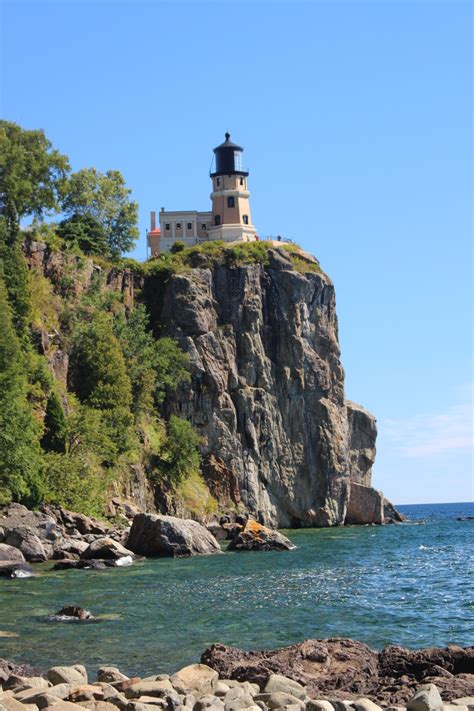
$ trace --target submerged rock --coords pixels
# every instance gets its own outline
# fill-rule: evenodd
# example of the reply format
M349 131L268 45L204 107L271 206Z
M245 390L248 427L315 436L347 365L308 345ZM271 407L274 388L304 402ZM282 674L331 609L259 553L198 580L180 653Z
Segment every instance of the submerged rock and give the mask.
M91 613L87 610L79 606L67 606L60 609L55 615L56 618L61 617L83 620L92 619L93 617Z
M133 552L124 547L123 545L109 537L104 537L95 540L89 544L88 548L81 554L81 558L86 560L91 559L101 559L118 560L127 557L133 558L134 556Z
M168 556L175 557L221 553L220 546L214 537L205 527L193 520L149 514L138 514L134 517L127 543L128 548L136 554L148 556Z
M248 551L257 551L261 550L265 551L276 550L292 550L297 547L287 538L277 531L268 528L250 519L231 541L227 550Z

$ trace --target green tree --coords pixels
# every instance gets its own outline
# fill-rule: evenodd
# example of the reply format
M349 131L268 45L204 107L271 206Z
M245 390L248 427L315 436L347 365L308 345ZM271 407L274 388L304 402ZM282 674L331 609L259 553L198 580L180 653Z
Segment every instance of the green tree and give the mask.
M189 367L189 356L180 347L176 341L168 337L164 337L156 340L154 365L157 375L156 398L158 402L163 402L167 392L175 390L180 383L189 382L191 378Z
M114 321L114 328L121 345L126 361L128 374L132 383L133 401L133 408L135 413L150 411L154 403L161 404L167 392L175 389L179 384L190 380L189 363L189 357L173 339L166 337L156 340L149 330L149 319L145 306L139 303L130 313L127 318L122 312Z
M71 217L60 222L56 231L62 239L70 243L74 243L86 254L92 254L107 255L109 252L109 248L107 236L105 228L96 218L91 215L74 213Z
M28 214L42 217L45 212L57 210L59 200L69 168L68 158L54 149L42 130L25 130L15 123L0 119L0 213L6 217L8 228L18 224L20 219Z
M61 453L65 452L67 425L65 416L59 399L56 393L52 392L49 397L47 403L44 421L44 433L41 442L41 446L45 451Z
M9 300L12 310L13 323L17 334L23 342L28 338L32 316L31 312L30 283L28 270L21 246L21 234L16 224L9 226L5 217L0 216L0 275L4 278Z
M44 501L60 505L68 509L89 515L100 515L104 513L104 509L108 487L110 483L110 473L99 466L94 456L89 453L79 456L50 452L45 455L44 478Z
M101 410L109 428L110 435L121 451L127 448L128 431L132 420L130 408L132 403L131 384L127 374L125 361L119 344L113 332L110 318L107 314L95 313L90 323L83 323L75 331L72 354L72 364L76 394L81 402L91 408Z
M138 204L130 199L131 190L127 188L123 176L119 171L111 170L104 174L94 168L87 168L72 174L69 179L62 205L64 213L69 217L76 215L87 215L93 217L104 229L108 242L109 250L113 256L117 256L132 249L139 234L137 225L138 219Z
M38 439L39 428L27 403L27 386L22 355L19 343L13 327L11 307L8 302L6 289L3 281L0 277L0 501L5 502L12 500L30 502L36 502L40 496L41 462L41 452Z
M162 465L169 483L176 487L190 476L190 475L199 471L201 457L198 448L200 439L190 423L182 418L172 415L167 425L167 437L163 444L161 453Z

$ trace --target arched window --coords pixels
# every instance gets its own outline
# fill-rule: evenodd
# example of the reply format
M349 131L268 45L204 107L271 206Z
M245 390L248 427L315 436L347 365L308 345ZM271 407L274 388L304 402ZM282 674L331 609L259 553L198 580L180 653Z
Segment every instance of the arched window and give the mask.
M247 225L249 224L249 220L248 215L243 215L243 222L246 226Z
M214 222L215 226L219 226L221 223L221 216L219 215L215 215Z

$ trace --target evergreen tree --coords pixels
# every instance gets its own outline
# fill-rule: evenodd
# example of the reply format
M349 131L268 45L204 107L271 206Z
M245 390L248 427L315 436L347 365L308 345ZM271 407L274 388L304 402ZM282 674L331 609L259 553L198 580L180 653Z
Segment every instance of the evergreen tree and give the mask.
M8 226L5 218L0 215L0 274L4 279L8 295L8 299L12 309L12 317L16 332L20 339L24 342L28 339L31 320L30 286L28 269L21 246L21 233L15 224Z
M74 213L71 217L60 222L57 229L57 232L61 238L68 242L75 243L86 254L95 254L107 256L110 252L106 232L102 224L95 218L91 215Z
M38 499L40 491L41 453L38 438L39 430L27 402L27 382L23 372L24 366L20 346L13 327L11 307L8 302L4 281L0 277L0 501L5 502L11 500L33 502Z
M199 471L201 459L198 447L200 439L190 423L182 418L172 415L167 426L167 436L162 448L162 458L165 470L169 483L175 486L181 483L192 474Z
M107 314L97 313L92 316L92 321L79 327L75 334L72 356L72 365L74 373L75 392L82 403L94 409L101 410L108 425L110 435L121 451L126 450L128 433L132 420L131 411L132 397L130 380L127 374L125 361L119 344L113 332L110 318Z
M58 397L56 393L52 392L49 397L46 408L44 423L45 430L41 442L41 446L45 451L52 452L63 453L65 450L66 434L67 430L66 419Z

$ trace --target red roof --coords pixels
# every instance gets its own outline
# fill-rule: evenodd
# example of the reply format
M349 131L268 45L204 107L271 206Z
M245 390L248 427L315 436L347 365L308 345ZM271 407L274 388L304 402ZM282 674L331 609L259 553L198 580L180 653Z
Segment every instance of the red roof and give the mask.
M157 228L148 232L148 236L160 236L161 234L161 229L159 228Z

